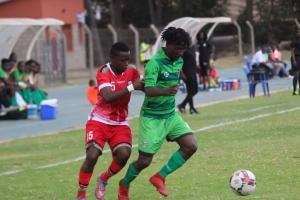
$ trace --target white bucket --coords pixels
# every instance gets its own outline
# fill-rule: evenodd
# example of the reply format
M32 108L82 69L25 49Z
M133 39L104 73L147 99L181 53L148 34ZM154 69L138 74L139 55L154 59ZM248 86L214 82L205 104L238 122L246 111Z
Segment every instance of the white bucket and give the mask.
M29 104L27 107L27 118L30 119L38 119L37 105L33 104Z

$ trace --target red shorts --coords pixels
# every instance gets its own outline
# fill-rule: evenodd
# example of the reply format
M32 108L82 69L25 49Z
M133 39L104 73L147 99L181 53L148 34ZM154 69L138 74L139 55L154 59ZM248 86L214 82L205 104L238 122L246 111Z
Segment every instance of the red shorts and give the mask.
M96 144L101 151L104 149L104 146L106 142L109 144L111 150L113 151L117 146L121 144L123 145L127 145L131 147L132 142L131 133L129 126L123 125L110 125L102 123L97 121L89 120L86 124L86 132L85 137L86 147L88 148L91 144L96 143Z

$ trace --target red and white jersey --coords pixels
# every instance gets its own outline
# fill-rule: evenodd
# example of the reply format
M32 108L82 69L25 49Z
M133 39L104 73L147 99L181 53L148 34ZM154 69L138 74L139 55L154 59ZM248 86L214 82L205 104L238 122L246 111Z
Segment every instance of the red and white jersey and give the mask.
M120 99L107 104L101 95L101 92L99 92L97 102L95 106L91 112L89 118L90 120L99 121L106 124L115 125L128 125L128 119L127 121L128 113L128 105L131 97L131 93L127 94ZM101 66L97 73L97 84L99 91L105 87L111 87L112 91L118 91L123 89L134 82L139 76L139 73L137 69L128 67L122 74L116 74L113 72L109 63Z

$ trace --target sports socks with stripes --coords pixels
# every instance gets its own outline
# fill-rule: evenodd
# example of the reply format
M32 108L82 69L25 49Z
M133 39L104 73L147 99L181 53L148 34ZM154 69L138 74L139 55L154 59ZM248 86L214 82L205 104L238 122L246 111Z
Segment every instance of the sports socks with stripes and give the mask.
M176 151L171 157L166 165L165 164L159 172L160 175L165 178L167 176L182 166L186 161L182 156L179 151Z

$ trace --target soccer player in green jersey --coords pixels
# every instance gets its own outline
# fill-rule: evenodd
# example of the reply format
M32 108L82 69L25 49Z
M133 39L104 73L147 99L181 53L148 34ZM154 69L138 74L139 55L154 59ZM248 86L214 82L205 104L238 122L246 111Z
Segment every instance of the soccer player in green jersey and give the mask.
M168 196L165 184L165 180L167 176L182 166L197 150L197 143L190 128L175 111L175 95L178 89L179 77L183 62L182 56L185 50L190 44L190 35L181 28L168 27L161 35L162 40L166 42L166 47L161 48L151 60L147 64L145 68L145 98L140 115L139 140L138 144L139 152L138 159L130 164L125 176L119 183L118 200L129 200L129 188L130 184L140 173L144 169L150 165L154 155L156 154L165 140L177 142L179 149L171 155L169 161L163 166L159 172L152 176L149 180L156 188L159 193L164 196Z

